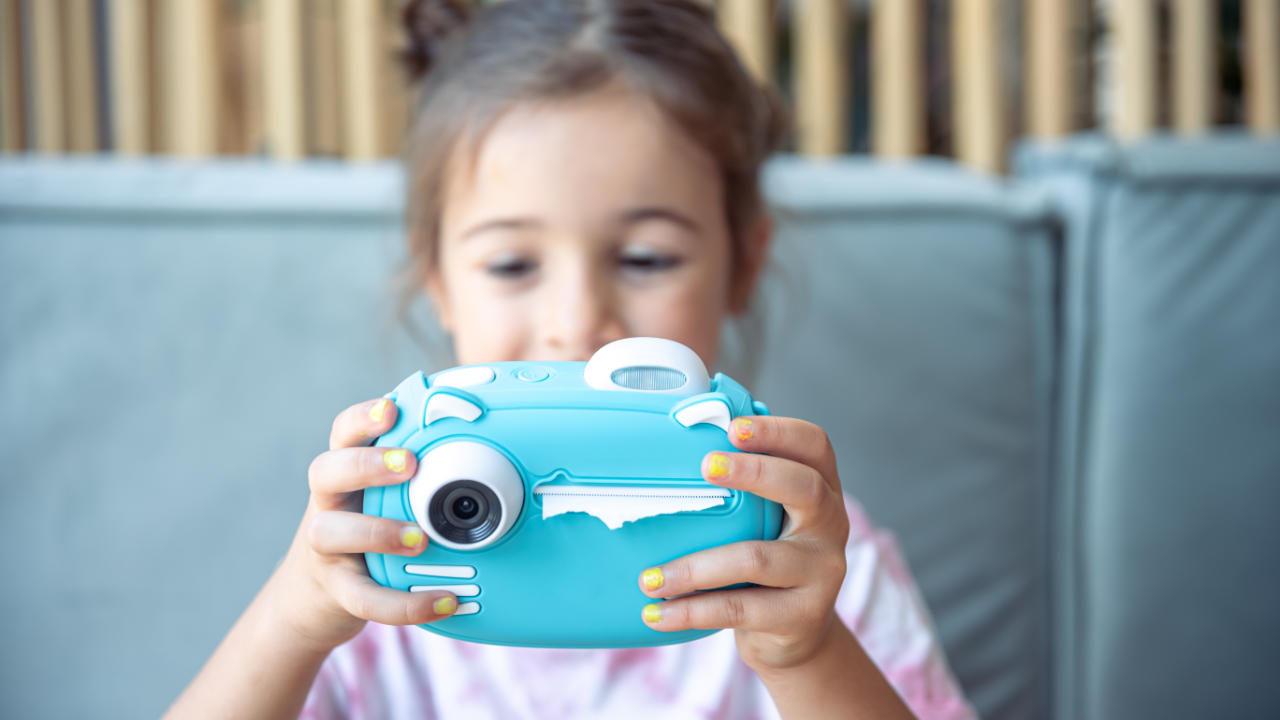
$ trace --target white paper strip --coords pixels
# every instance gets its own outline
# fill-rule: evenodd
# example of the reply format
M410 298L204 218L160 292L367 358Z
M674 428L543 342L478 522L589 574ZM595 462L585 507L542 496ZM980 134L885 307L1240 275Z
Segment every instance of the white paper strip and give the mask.
M587 513L600 520L611 530L616 530L626 523L657 515L704 510L723 505L730 497L729 491L722 488L699 488L655 486L631 487L563 485L537 487L534 494L541 495L544 519L567 513L578 512Z

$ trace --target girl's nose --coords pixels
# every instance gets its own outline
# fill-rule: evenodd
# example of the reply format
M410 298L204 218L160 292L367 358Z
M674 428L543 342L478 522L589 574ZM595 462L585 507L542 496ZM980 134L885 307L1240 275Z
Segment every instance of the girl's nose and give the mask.
M540 334L545 352L560 360L585 361L601 346L627 336L626 329L618 311L616 296L607 278L598 277L598 273L584 268L560 277L550 284L548 302L544 303L545 313Z

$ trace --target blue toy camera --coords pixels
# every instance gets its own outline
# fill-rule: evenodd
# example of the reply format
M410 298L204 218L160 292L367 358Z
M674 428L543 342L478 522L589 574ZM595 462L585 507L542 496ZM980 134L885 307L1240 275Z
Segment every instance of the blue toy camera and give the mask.
M425 550L414 558L367 553L369 574L383 586L413 591L446 588L460 597L456 615L421 627L457 639L496 644L551 647L636 647L689 641L714 631L656 632L641 621L640 610L650 600L636 585L640 571L696 551L741 540L777 538L782 520L782 507L752 494L713 486L702 479L699 466L707 451L733 449L726 435L734 416L769 414L740 384L719 373L712 380L695 352L674 341L633 337L603 346L588 362L504 362L453 368L426 377L418 371L388 395L400 409L397 424L375 444L409 448L420 460L415 476L403 484L364 490L364 513L418 523L431 538Z

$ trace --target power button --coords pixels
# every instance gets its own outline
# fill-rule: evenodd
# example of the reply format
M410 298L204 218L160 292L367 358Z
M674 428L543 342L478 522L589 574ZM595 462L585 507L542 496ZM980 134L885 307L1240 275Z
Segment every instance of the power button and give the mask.
M521 381L533 383L542 381L548 378L551 373L547 368L539 366L525 366L516 371L515 377Z

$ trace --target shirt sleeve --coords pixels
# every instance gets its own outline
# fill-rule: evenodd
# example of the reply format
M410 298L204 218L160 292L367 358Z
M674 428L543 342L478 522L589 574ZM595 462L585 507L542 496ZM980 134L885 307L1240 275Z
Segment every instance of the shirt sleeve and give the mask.
M344 684L338 676L334 665L326 660L317 675L309 692L299 716L299 720L345 720L348 716L346 709L348 705Z
M948 666L931 617L895 539L891 534L872 525L859 505L846 495L845 502L850 524L850 535L846 549L847 573L835 606L837 615L855 635L868 655L920 720L956 720L976 718L976 714L966 701Z
M426 675L414 660L409 643L405 641L406 629L370 622L353 639L333 650L323 663L314 681L299 717L304 720L364 720L411 717L423 720L433 720L437 716ZM421 632L414 628L408 628L413 632Z

